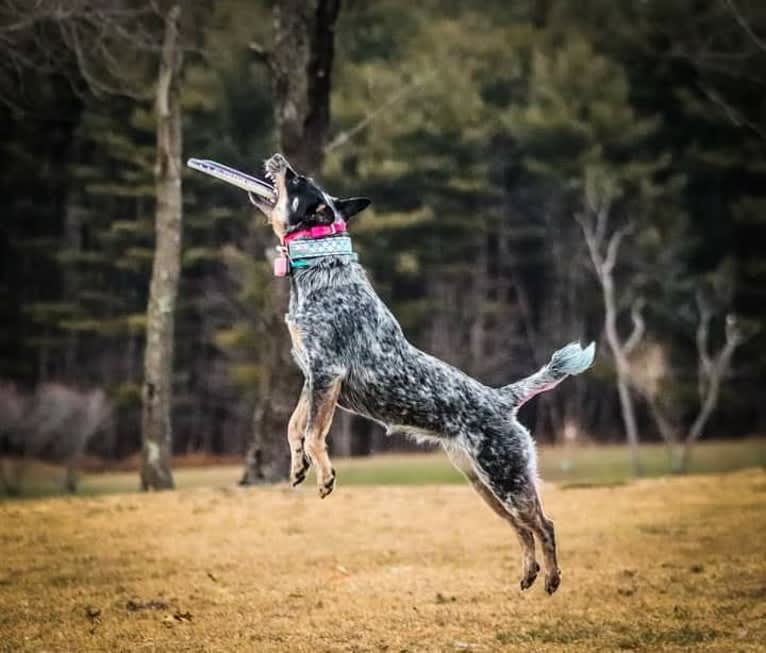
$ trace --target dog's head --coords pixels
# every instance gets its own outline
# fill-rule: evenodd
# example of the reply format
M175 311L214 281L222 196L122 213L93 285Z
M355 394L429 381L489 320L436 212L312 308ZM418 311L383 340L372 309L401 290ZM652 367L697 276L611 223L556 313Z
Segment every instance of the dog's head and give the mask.
M264 163L265 175L275 188L277 200L272 204L258 198L252 197L253 202L267 217L277 237L281 240L288 234L295 231L321 225L328 225L340 220L346 221L369 206L370 200L362 197L342 199L333 197L324 191L315 181L296 172L283 155L276 153Z

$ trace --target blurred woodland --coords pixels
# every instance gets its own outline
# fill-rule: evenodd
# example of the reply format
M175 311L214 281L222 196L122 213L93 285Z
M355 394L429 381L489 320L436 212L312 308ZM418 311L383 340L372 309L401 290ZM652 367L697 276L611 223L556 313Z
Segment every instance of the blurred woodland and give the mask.
M556 0L273 2L213 0L180 2L179 30L183 53L178 76L183 156L210 158L258 175L263 158L282 149L337 195L367 195L374 205L350 227L355 246L376 287L412 342L491 385L507 384L543 365L553 350L572 340L599 342L597 367L524 408L523 418L541 442L641 439L674 443L706 436L737 437L765 429L766 346L766 5L755 0ZM0 411L0 448L16 454L41 418L35 405L46 391L83 411L93 392L103 392L75 436L95 455L119 459L140 450L144 347L155 235L158 61L162 54L162 14L171 4L157 0L43 1L1 0L0 5L0 195ZM182 178L183 232L172 372L172 451L245 454L253 467L271 442L286 457L285 424L301 388L283 321L287 282L272 277L269 255L276 239L239 190L185 169ZM309 69L310 93L328 93L329 107L306 120L299 145L290 145L282 80L301 77L285 55L300 49L287 19L307 7L326 28L302 33L330 68ZM336 454L355 455L411 446L359 418L338 415L330 443ZM253 471L250 480L280 476L275 472Z

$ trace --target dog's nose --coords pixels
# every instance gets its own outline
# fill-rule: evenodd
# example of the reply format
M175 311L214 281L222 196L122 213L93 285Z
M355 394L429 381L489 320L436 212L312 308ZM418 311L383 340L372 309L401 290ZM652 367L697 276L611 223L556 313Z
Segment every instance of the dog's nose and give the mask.
M281 153L276 153L266 160L264 166L267 176L271 177L273 182L275 176L280 174L289 168L289 164Z

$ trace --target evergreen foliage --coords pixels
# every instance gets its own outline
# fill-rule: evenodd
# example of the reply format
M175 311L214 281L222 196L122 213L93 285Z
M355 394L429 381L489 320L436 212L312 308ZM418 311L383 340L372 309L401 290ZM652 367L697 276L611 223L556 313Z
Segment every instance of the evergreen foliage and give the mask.
M611 197L613 225L634 224L616 271L624 302L622 320L633 297L645 297L648 335L678 372L667 392L689 413L695 400L694 292L709 279L730 279L731 301L714 325L722 333L724 311L737 311L755 333L734 356L734 375L709 430L723 436L764 429L766 412L756 400L766 377L766 260L762 244L766 209L766 53L721 2L615 3L606 0L482 3L387 0L343 5L337 29L330 144L320 178L336 194L368 195L375 204L351 226L355 246L381 294L415 343L497 386L529 373L566 341L601 337L602 309L575 217L591 194ZM1 75L0 140L4 208L0 233L0 376L30 385L45 380L106 387L117 408L115 456L137 449L144 320L154 234L154 121L147 61L128 62L130 79L146 79L145 98L87 95L64 74L25 72L25 97ZM179 450L239 451L257 401L293 402L295 397L271 397L262 380L274 347L270 302L272 234L256 219L243 193L189 171L184 178L184 254L176 339L176 445ZM196 27L196 48L188 54L183 85L185 155L212 158L255 173L276 145L268 75L251 43L269 43L269 4L226 0L206 9ZM611 439L620 429L610 361L602 349L596 371L527 409L537 413L540 439L556 437L571 420L595 438ZM754 35L766 36L766 14L753 4L744 14ZM651 434L646 412L639 416Z

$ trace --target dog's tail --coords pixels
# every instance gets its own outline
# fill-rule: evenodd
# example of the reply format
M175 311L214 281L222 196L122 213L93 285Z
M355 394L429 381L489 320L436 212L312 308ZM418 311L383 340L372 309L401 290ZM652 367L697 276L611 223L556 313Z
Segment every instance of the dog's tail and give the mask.
M588 345L584 350L579 343L571 343L555 352L548 363L537 372L519 381L500 388L503 393L512 397L515 408L519 407L538 394L549 390L555 387L568 376L580 374L589 368L593 363L595 355L595 343Z

